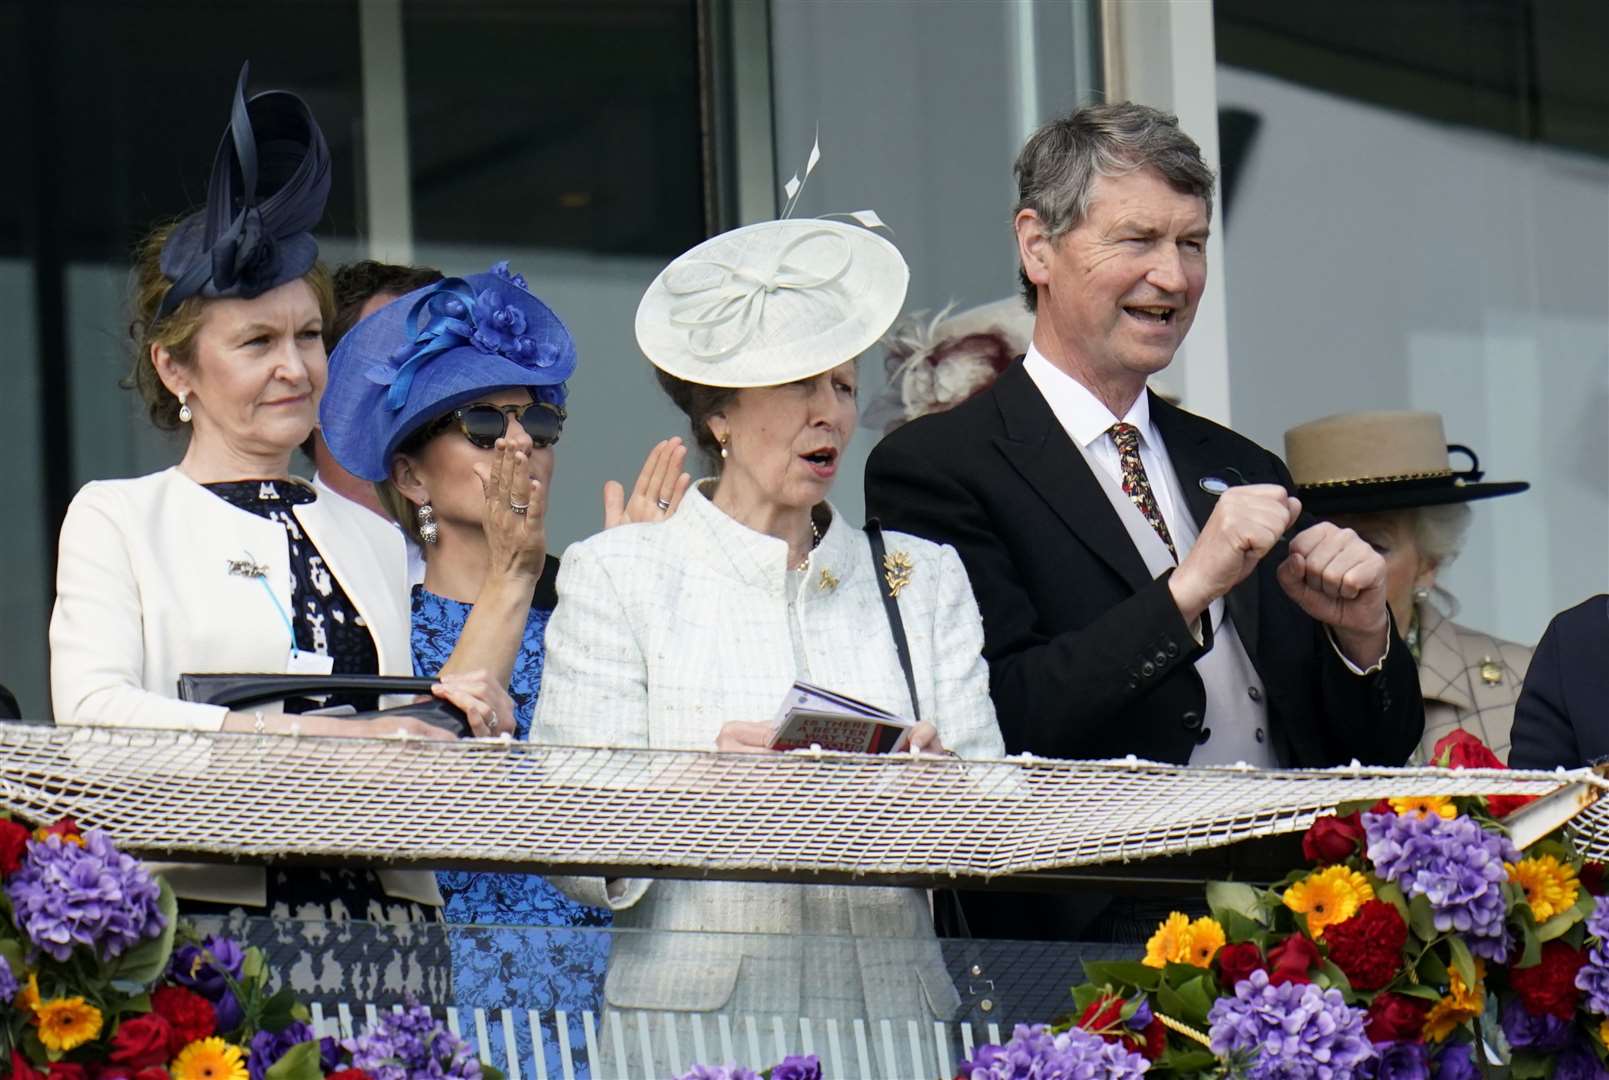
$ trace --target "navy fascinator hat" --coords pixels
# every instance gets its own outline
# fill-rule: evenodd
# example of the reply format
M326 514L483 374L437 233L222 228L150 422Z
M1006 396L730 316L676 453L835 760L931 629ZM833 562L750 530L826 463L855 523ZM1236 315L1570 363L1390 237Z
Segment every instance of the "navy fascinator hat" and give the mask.
M328 379L319 407L323 438L338 462L351 474L374 483L388 479L390 458L407 437L437 418L488 393L507 388L528 388L534 399L562 406L566 399L566 382L578 364L575 344L567 328L545 304L529 292L525 279L501 262L485 273L445 279L401 297L361 321L341 339L329 360Z
M159 307L158 318L166 317L190 296L252 298L305 274L317 261L318 247L310 232L323 217L331 182L328 146L310 110L297 95L284 91L270 91L245 99L250 64L241 68L235 90L230 124L216 150L205 208L181 220L160 255L160 269L173 283Z

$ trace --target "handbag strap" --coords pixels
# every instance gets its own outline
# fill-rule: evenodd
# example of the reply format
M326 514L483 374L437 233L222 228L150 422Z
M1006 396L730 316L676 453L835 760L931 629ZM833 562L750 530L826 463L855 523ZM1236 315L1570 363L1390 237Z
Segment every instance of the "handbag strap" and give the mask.
M920 708L910 650L896 596L889 586L885 574L886 551L880 522L875 518L869 518L863 528L869 539L874 565L874 574L879 583L879 590L898 656L907 685L915 720L921 722Z

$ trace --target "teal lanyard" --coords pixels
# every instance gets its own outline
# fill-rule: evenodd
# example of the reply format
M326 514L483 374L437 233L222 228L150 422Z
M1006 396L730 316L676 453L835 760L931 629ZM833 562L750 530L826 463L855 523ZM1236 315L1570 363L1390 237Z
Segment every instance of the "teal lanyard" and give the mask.
M299 655L293 625L288 614L266 579L266 575L258 574L257 578L280 616L284 624L290 639L290 646L292 658Z

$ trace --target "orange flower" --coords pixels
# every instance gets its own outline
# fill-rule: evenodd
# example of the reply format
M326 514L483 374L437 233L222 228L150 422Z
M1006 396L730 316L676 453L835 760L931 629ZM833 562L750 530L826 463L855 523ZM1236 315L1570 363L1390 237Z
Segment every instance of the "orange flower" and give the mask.
M1227 943L1225 931L1217 921L1209 917L1201 917L1191 923L1184 937L1182 962L1203 968L1209 967L1216 954Z
M1306 914L1309 934L1316 940L1321 938L1325 927L1351 919L1364 903L1374 898L1372 889L1364 875L1343 865L1337 864L1315 872L1287 888L1282 897L1283 904L1290 910Z
M101 1032L103 1019L100 1011L80 996L68 997L41 1002L35 1009L39 1038L48 1051L63 1053L72 1050L98 1037Z
M1413 813L1423 817L1438 816L1446 820L1451 820L1457 816L1457 809L1451 800L1444 797L1426 796L1403 798L1393 798L1388 801L1395 812L1402 815Z
M1484 1009L1484 964L1478 957L1475 962L1477 979L1473 987L1466 986L1456 968L1450 969L1450 992L1433 1006L1426 1017L1423 1032L1425 1039L1431 1042L1442 1042L1460 1025L1481 1016Z
M1524 889L1527 901L1537 922L1541 923L1573 907L1579 895L1575 869L1549 854L1524 859L1514 864L1505 864L1510 881L1520 885Z
M1191 929L1188 916L1179 912L1172 912L1147 942L1146 953L1142 963L1148 967L1163 968L1169 963L1178 962L1177 958L1184 953Z

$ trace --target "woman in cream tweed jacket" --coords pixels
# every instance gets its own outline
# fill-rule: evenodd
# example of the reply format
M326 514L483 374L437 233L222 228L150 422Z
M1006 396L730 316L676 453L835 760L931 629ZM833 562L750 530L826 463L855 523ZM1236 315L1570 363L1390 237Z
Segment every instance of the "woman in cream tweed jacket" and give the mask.
M984 758L1004 753L987 685L981 618L955 551L899 532L884 534L888 553L908 555L912 572L897 599L911 653L918 702L912 703L890 628L868 537L825 501L857 417L854 359L893 321L904 295L905 267L892 244L841 221L787 220L746 227L711 239L675 261L650 288L638 312L637 339L721 475L691 488L676 513L664 522L620 527L569 547L562 563L534 737L557 744L767 752L771 721L795 680L804 680L914 718L912 745ZM679 1017L655 1063L692 1052L699 1029L687 1021L696 1014L804 1016L816 1021L948 1019L959 1004L933 935L928 897L915 889L753 883L590 879L570 883L579 898L615 909L615 927L678 932L617 936L604 989L610 1011L661 1011L643 1030L658 1034Z

